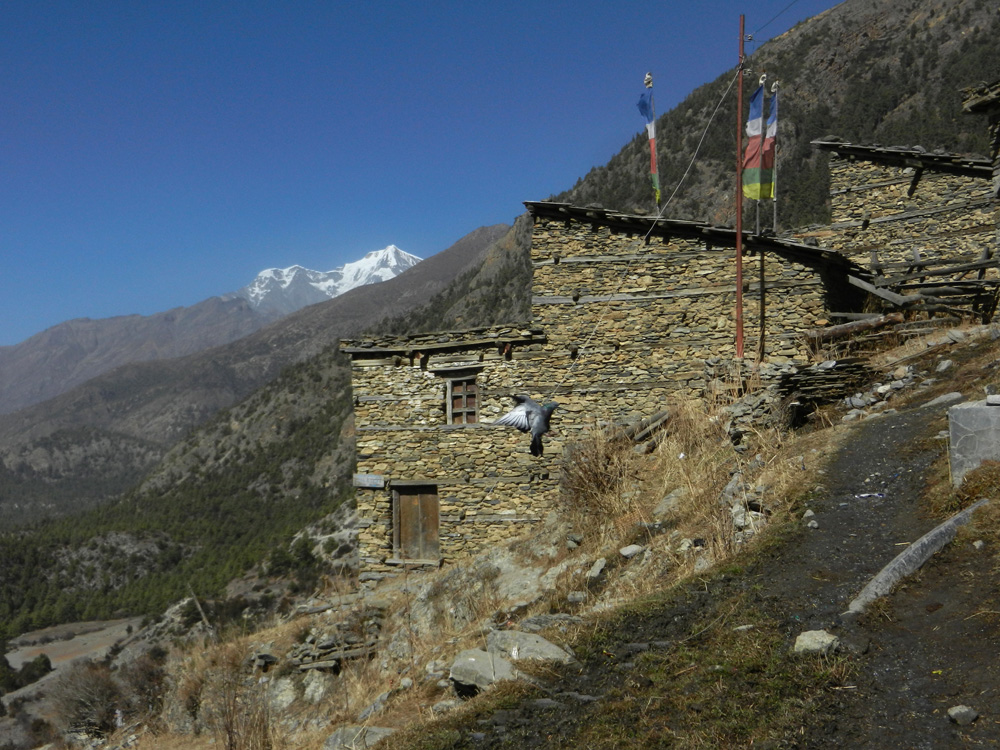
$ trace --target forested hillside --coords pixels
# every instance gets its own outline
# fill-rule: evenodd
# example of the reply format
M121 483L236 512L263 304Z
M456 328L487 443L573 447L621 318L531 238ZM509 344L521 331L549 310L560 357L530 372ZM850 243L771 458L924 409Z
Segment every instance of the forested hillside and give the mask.
M193 590L201 594L216 594L243 571L287 549L296 531L336 510L348 498L353 457L349 373L337 349L330 348L308 361L289 368L278 379L173 448L160 468L122 500L76 516L4 535L0 557L0 638L56 622L108 618L120 613L155 614ZM307 546L292 565L305 571L317 562ZM283 572L288 572L288 561L280 554Z
M851 142L904 145L986 155L988 133L983 118L961 113L961 88L1000 77L996 40L1000 37L1000 14L995 3L984 0L851 0L807 21L757 49L749 42L744 89L746 102L764 71L769 84L779 80L779 231L829 221L827 155L814 153L808 142L832 134ZM663 213L670 218L703 220L726 225L734 224L735 91L723 96L734 80L735 69L698 88L678 106L657 119L659 178L667 201L691 163L691 173ZM654 209L648 178L648 144L644 133L637 136L606 165L596 167L555 199L581 205L596 203L615 210L648 212ZM692 159L702 135L706 137L692 165ZM763 201L762 212L770 215L770 201Z

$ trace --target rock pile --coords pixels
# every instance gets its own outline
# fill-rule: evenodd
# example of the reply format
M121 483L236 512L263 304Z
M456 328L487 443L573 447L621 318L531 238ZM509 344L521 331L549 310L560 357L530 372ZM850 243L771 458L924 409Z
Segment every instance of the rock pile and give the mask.
M342 661L357 658L370 658L376 653L385 615L386 604L370 599L365 606L351 612L346 620L326 627L323 632L310 632L303 643L292 648L288 654L289 661L301 671L320 669L339 671Z

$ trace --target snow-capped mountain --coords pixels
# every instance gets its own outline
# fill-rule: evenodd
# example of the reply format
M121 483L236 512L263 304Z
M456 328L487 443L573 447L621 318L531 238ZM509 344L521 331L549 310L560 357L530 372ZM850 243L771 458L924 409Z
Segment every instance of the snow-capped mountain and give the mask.
M384 249L370 252L362 258L329 271L315 271L296 265L283 269L271 268L260 272L253 282L236 292L233 296L245 298L256 311L280 315L290 314L302 308L340 295L357 287L391 279L419 262L421 258L404 252L394 245L390 245Z

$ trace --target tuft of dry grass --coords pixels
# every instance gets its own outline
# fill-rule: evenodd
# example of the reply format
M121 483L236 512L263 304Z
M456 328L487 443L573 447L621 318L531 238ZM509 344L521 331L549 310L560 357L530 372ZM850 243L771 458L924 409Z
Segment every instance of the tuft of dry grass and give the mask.
M635 493L629 491L639 482L641 458L632 449L632 443L621 431L593 428L568 449L562 466L561 489L563 501L574 522L574 528L585 533L596 529L603 534L609 530L609 522L620 533L622 526L645 520L644 509L635 501Z

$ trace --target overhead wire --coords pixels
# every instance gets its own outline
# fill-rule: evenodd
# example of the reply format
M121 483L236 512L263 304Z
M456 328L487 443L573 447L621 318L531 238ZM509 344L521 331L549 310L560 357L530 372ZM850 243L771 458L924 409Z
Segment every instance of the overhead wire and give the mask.
M711 117L703 130L698 143L684 172L670 195L660 208L644 236L632 245L637 250L648 241L658 221L662 218L665 211L689 176L711 127L718 113L737 80L741 77L743 68L740 64L712 113ZM580 361L607 315L614 297L622 287L636 258L631 258L619 277L613 292L609 295L599 316L584 342L578 349L578 355L564 372L558 382L549 389L548 396L561 387Z

